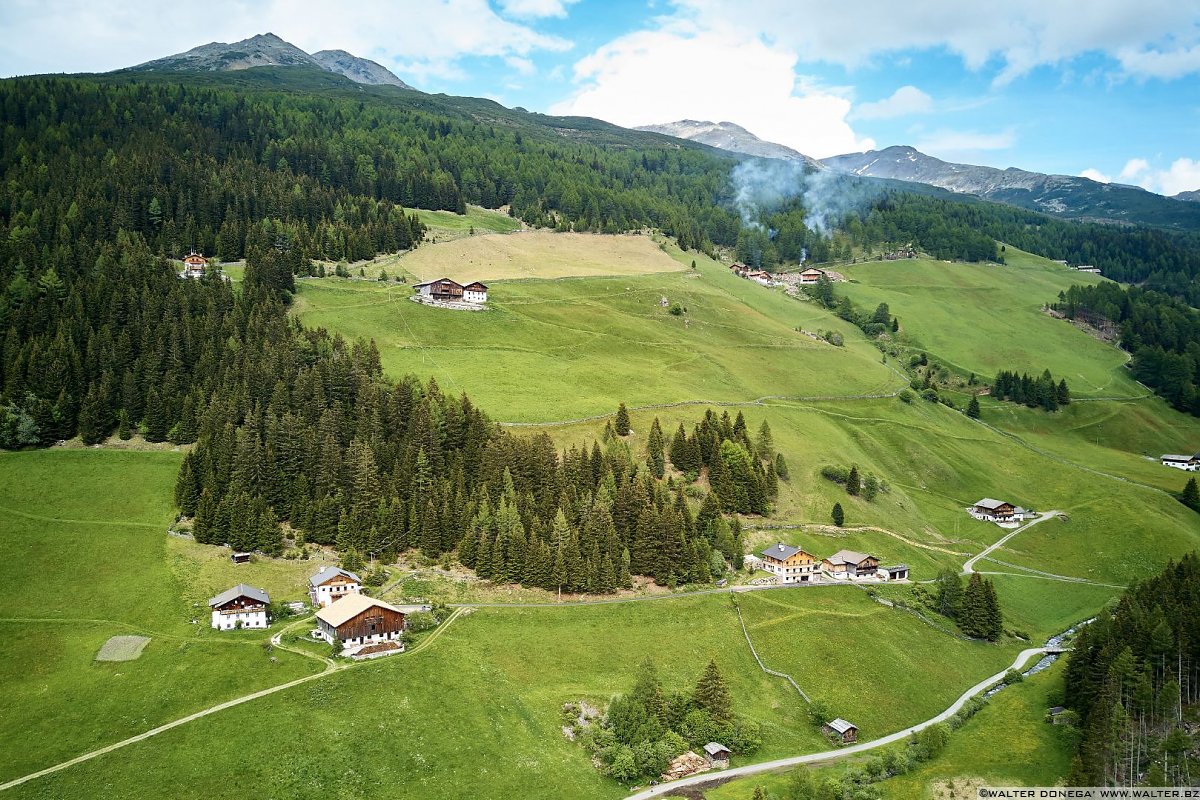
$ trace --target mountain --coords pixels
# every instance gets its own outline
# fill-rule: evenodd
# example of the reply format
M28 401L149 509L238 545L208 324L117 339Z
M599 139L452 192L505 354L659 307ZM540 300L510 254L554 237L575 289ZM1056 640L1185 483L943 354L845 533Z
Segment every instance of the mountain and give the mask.
M1185 191L1173 196L1173 199L1191 202L1200 202L1200 189L1195 190Z
M412 88L389 70L376 62L355 56L343 50L324 50L312 54L311 58L327 70L342 75L357 83L371 85L391 85L407 89Z
M1044 174L1013 168L1004 169L947 162L925 154L909 146L892 146L882 150L841 155L823 159L823 164L834 171L860 176L892 179L925 184L1064 217L1145 225L1173 229L1200 230L1200 207L1156 194L1134 186L1101 183L1082 177Z
M367 59L360 58L342 50L327 50L309 54L272 33L266 33L233 43L215 42L199 46L188 51L143 63L132 68L137 71L232 71L258 67L278 66L287 67L314 67L343 76L357 83L371 85L391 85L407 89L411 88L383 66Z
M759 157L801 162L821 170L824 166L816 160L784 145L762 140L741 126L727 121L716 123L708 121L682 120L674 122L636 127L636 130L652 132L701 143L724 150Z

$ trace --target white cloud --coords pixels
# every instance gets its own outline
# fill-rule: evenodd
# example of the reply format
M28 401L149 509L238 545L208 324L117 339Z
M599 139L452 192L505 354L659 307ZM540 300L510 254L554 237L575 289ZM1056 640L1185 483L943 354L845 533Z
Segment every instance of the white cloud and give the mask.
M878 101L859 104L854 110L853 117L859 119L888 119L908 115L928 113L932 108L933 102L930 96L915 86L908 85L898 88L891 96Z
M1003 131L990 133L947 129L942 129L930 132L919 138L914 146L918 150L941 159L950 161L977 162L981 153L1012 149L1016 143L1015 131L1010 128Z
M1128 73L1140 76L1169 78L1200 71L1200 15L1195 4L1176 0L1091 0L1084 9L1076 3L1035 0L1007 0L1001 3L965 3L960 0L916 0L902 4L889 0L844 0L836 4L813 0L756 0L752 3L729 0L673 0L681 17L705 29L722 30L737 34L767 37L774 44L802 54L805 60L859 66L882 54L912 49L943 48L961 57L968 69L979 69L996 59L1002 63L996 80L1003 84L1039 66L1058 64L1085 53L1101 52L1117 59Z
M505 14L525 18L556 17L561 18L567 15L567 6L574 4L579 0L500 0L499 4Z
M874 141L858 137L846 120L852 103L835 90L818 88L795 75L796 55L753 38L734 37L713 31L694 31L685 26L672 26L659 30L635 32L612 41L575 64L575 81L581 86L573 96L549 109L551 113L593 116L626 126L668 122L686 118L736 122L765 140L782 143L814 158L873 148Z
M525 76L532 75L536 70L534 63L528 58L520 56L509 56L504 59L507 65L519 74Z
M1181 157L1172 162L1169 167L1162 169L1156 168L1146 158L1133 158L1128 160L1116 178L1116 182L1138 186L1147 190L1168 196L1191 190L1200 189L1200 161L1185 157ZM1104 182L1111 182L1107 175L1094 168L1082 171L1081 176Z
M499 16L485 0L358 0L351 11L319 0L274 0L258 3L241 0L211 0L202 4L164 4L150 0L133 0L104 7L90 0L6 0L0 4L0 74L8 75L55 71L107 71L172 54L209 41L233 42L268 30L306 51L341 48L396 69L404 77L448 78L462 75L456 63L461 56L526 57L537 51L565 51L572 43Z

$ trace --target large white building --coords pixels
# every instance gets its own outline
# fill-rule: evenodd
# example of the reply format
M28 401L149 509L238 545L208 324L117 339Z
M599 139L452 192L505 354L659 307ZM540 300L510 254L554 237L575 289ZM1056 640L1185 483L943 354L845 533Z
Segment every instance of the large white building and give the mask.
M777 583L786 584L816 582L820 579L821 567L819 560L799 547L794 547L780 542L762 551L759 566L764 570L774 574Z
M361 594L362 586L361 579L356 574L337 567L326 567L309 578L310 587L309 592L312 605L319 608L323 608L347 596Z
M243 584L238 585L210 599L209 605L212 610L212 628L220 630L229 630L237 628L264 629L268 627L267 608L269 604L269 596L266 591Z
M1186 471L1195 471L1200 470L1200 454L1190 456L1173 454L1165 454L1161 456L1161 465L1180 469Z

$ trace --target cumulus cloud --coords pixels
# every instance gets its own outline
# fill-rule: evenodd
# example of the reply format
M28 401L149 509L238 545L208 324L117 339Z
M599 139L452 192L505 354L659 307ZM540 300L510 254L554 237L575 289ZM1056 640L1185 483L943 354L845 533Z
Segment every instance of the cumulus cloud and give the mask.
M1200 70L1200 15L1195 4L1170 0L1146 0L1135 4L1122 0L1091 0L1083 11L1078 4L1040 0L1008 0L1002 3L964 3L959 0L917 0L905 4L887 0L845 0L836 4L809 0L757 0L753 3L724 0L674 0L678 14L702 28L768 36L773 43L801 54L807 59L858 67L880 55L911 49L942 48L959 56L970 69L978 69L996 59L1002 64L996 79L1002 84L1043 65L1060 64L1084 53L1101 52L1117 59L1127 73L1145 77L1176 77Z
M1111 179L1109 176L1095 168L1089 168L1080 172L1079 176L1090 179L1097 182L1104 183L1110 183Z
M930 96L915 86L907 85L899 88L890 96L879 101L862 103L855 108L853 114L854 118L867 120L874 119L888 119L908 115L928 113L932 108L933 102Z
M1181 156L1164 169L1155 168L1146 158L1134 158L1129 160L1117 178L1118 182L1132 184L1154 192L1169 196L1185 191L1200 189L1200 161Z
M161 57L213 40L231 42L269 31L309 52L324 49L343 49L398 69L404 77L446 78L462 75L455 63L463 56L526 57L538 51L565 51L572 43L499 16L485 0L358 0L351 11L317 0L274 0L258 3L247 0L210 0L204 4L163 3L139 0L103 6L90 0L8 0L0 5L0 28L7 32L0 42L0 74L10 75L54 71L107 71Z
M550 113L595 116L627 127L686 119L733 120L767 141L779 142L816 158L873 148L875 142L858 136L847 121L852 103L842 94L801 79L796 73L797 55L754 38L737 37L715 31L700 31L683 26L669 26L661 29L640 31L616 39L579 61L575 67L576 94L552 107Z

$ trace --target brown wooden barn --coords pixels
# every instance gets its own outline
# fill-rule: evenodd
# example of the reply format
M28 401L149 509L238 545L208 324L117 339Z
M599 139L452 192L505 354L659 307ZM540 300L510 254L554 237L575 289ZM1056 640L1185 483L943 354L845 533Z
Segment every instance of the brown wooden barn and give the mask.
M838 738L844 744L849 744L857 741L857 727L851 723L840 718L837 718L825 724L823 728L826 732L831 734Z
M316 616L321 636L331 643L341 642L344 648L350 648L374 642L390 641L400 638L406 626L406 615L403 610L382 601L359 594L350 594L319 611Z

